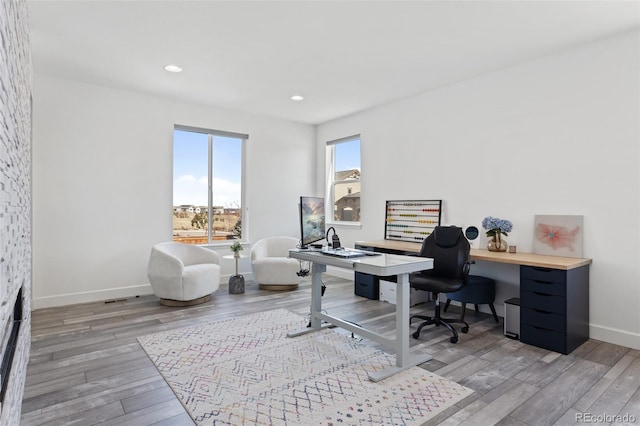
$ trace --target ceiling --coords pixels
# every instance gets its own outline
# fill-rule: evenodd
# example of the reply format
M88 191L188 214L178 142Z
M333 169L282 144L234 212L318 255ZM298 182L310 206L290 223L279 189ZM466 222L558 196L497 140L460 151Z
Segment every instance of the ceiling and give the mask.
M640 27L640 3L636 1L538 1L505 0L501 1L237 1L83 1L29 0L32 56L36 73L167 97L176 100L313 124L321 123L592 41ZM185 70L174 75L164 70L166 64L177 64ZM304 95L304 101L294 102L289 98L295 94Z

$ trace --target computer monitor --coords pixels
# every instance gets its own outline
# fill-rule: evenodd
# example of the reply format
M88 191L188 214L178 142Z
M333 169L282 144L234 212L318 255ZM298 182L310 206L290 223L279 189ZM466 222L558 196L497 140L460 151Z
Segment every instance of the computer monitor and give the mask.
M300 211L301 248L308 248L309 245L325 238L325 211L324 198L320 197L300 196Z

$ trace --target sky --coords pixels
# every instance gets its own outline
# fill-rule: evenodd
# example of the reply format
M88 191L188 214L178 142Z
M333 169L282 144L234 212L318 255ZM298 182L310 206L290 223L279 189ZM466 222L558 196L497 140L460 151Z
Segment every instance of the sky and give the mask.
M204 134L179 130L174 130L174 160L173 179L174 193L173 206L186 205L206 206L208 202L207 192L208 174L208 135ZM213 135L213 206L239 207L241 203L241 139ZM354 169L360 170L360 140L335 144L336 171Z
M191 204L205 207L208 203L207 191L208 177L208 135L199 133L174 130L174 165L173 174L174 196L173 205ZM213 136L213 206L239 207L241 202L241 159L242 139L218 136Z
M354 169L361 170L360 164L360 139L352 141L336 144L335 149L335 155L336 159L335 170L340 171Z

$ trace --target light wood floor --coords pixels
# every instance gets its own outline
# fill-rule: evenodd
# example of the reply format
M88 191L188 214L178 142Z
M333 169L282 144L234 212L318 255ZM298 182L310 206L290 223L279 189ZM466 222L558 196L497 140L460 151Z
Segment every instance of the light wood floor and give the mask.
M23 403L21 425L61 424L193 425L192 421L135 339L140 336L175 328L283 307L303 315L309 312L310 284L306 279L298 290L285 292L259 290L255 284L248 283L245 295L228 295L225 287L217 291L211 301L201 305L182 308L161 306L153 295L106 303L93 303L33 311L32 317L32 344ZM468 310L465 318L471 323L469 334L461 334L458 344L451 344L443 329L424 332L419 341L412 339L412 346L419 345L433 355L433 360L420 366L471 388L476 392L425 425L573 425L582 413L598 416L633 415L640 425L640 351L593 340L589 341L567 356L523 344L503 337L502 322L498 324L488 315ZM328 287L322 306L331 314L345 318L382 333L394 331L394 305L354 296L352 283L334 277L324 276ZM424 304L412 308L412 312L422 312L432 304ZM452 306L446 316L458 316L458 308Z

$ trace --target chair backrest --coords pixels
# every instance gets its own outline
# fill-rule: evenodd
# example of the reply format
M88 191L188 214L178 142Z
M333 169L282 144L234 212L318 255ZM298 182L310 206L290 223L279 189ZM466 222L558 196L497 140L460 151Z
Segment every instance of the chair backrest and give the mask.
M202 247L195 245L176 242L164 242L155 244L152 249L161 252L178 259L186 266L205 263L219 263L219 258L216 252L207 248Z
M469 274L470 252L470 245L467 239L463 236L462 228L454 226L437 226L431 234L423 241L420 256L434 258L434 266L429 275L434 277L457 278L464 278Z
M289 249L294 249L300 240L293 237L285 236L275 236L273 237L266 237L256 242L252 247L250 255L252 261L259 258L272 257L288 257L289 253Z

